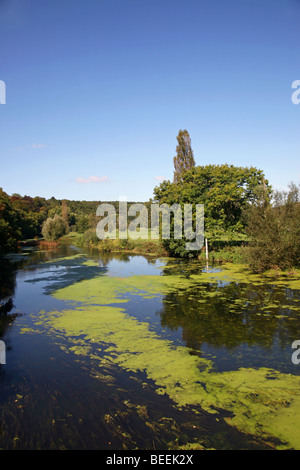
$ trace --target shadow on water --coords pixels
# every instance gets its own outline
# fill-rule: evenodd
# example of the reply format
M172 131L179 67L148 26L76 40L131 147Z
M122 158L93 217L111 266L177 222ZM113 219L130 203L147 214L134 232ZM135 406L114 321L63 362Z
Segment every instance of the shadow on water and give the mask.
M2 307L13 297L15 291L16 285L16 276L19 266L10 262L9 260L0 258L0 312L3 311Z
M7 329L17 316L17 314L12 312L14 307L13 298L15 293L16 283L16 276L19 266L17 263L12 264L9 260L1 258L0 261L0 339L3 337Z

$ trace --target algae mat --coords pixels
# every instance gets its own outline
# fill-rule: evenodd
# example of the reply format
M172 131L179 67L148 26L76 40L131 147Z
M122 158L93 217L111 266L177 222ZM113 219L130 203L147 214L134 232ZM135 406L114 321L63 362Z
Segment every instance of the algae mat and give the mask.
M54 292L56 298L67 302L66 310L48 312L43 315L41 322L52 331L69 339L71 351L77 354L93 355L94 347L98 347L102 354L94 356L99 360L100 367L102 362L110 361L124 369L134 372L142 371L155 383L157 393L168 395L177 407L200 406L218 419L225 419L227 423L244 432L266 439L281 441L276 448L289 448L300 449L300 377L266 368L241 368L236 371L216 372L212 361L195 355L186 347L178 346L151 330L147 321L139 321L126 311L127 295L137 295L148 298L155 296L162 297L171 292L188 289L191 285L200 287L204 283L217 282L224 277L224 272L219 273L192 275L188 278L177 275L161 276L134 276L121 278L106 276L101 276L79 282ZM265 282L260 278L251 279L235 272L232 278L249 282ZM230 271L226 271L226 279L230 279Z

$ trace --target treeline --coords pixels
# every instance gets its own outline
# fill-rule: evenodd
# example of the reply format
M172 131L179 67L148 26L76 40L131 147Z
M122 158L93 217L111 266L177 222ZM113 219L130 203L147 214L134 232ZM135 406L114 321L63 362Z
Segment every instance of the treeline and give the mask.
M184 204L203 204L205 235L211 247L231 247L235 241L243 245L243 256L246 255L247 262L253 270L263 271L273 267L283 269L300 266L300 187L292 183L287 191L273 191L262 170L252 167L239 167L229 164L196 166L189 134L186 130L180 130L177 139L176 155L173 160L174 166L174 181L164 181L154 189L154 199L144 203L148 210L148 227L151 227L151 214L150 205L154 202L159 204L180 205L183 210ZM55 240L69 232L82 233L81 244L101 246L102 241L96 236L96 227L100 219L96 215L97 206L107 201L82 201L50 199L39 197L22 196L18 194L8 195L0 187L0 252L15 251L20 240L42 237L48 240ZM174 217L171 211L171 237L160 240L165 252L175 257L199 257L203 252L188 251L185 236L178 240L174 235ZM109 201L115 207L117 227L119 223L119 201ZM127 221L128 225L134 217L128 217ZM128 202L129 207L134 202Z
M147 202L149 218L151 215L150 204L153 202L169 204L204 204L205 234L211 249L229 249L236 244L242 245L243 257L254 271L264 271L270 268L286 269L300 266L300 188L292 182L287 191L273 191L261 171L254 168L235 167L231 165L210 165L194 167L186 171L177 182L164 181L154 189L154 201ZM50 199L39 197L22 196L18 194L8 195L0 187L0 252L17 251L19 241L42 237L49 240L56 240L69 231L81 234L81 242L85 244L102 245L96 234L96 227L99 220L95 213L100 201L78 201ZM172 230L172 211L171 213L171 239L160 240L168 254L177 257L197 257L202 253L186 251L186 239L175 239ZM118 224L119 201L109 202L115 207Z
M84 235L87 240L97 240L95 231L97 223L100 219L96 217L96 210L99 205L107 201L77 201L65 199L61 200L54 197L48 199L41 197L22 196L18 194L9 195L0 188L0 253L8 252L17 250L19 241L43 237L49 240L55 240L66 233L71 232L76 232ZM115 208L118 222L119 212L119 201L109 201Z
M7 194L0 188L0 252L14 251L17 249L18 241L23 239L32 238L41 234L41 227L44 220L46 220L49 211L51 207L51 202L47 206L44 199L39 197L33 198L26 196L22 197L17 194L10 196Z

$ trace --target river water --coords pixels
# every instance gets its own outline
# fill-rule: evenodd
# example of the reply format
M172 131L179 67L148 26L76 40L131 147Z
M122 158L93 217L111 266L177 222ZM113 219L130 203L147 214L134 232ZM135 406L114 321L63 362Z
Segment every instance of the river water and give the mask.
M52 295L54 291L95 279L117 278L120 282L133 276L181 276L185 279L206 269L197 262L149 258L137 255L117 254L104 254L63 244L59 249L42 251L31 249L1 261L1 282L0 299L3 311L0 315L0 338L6 345L6 364L0 365L0 449L203 449L257 449L274 448L276 439L249 434L229 424L231 412L219 410L217 418L199 405L179 407L168 393L157 393L157 384L146 368L132 369L123 367L108 354L99 352L106 340L89 341L89 354L72 350L68 336L54 333L43 321L49 312L61 312L71 305L64 299ZM213 371L220 374L245 368L270 368L287 375L299 376L299 367L291 362L291 343L300 337L299 290L273 284L255 284L225 281L215 284L207 282L200 287L194 284L152 296L136 296L131 291L123 292L122 297L126 302L122 307L130 318L147 325L152 335L176 349L188 350L190 355L213 362ZM83 333L77 336L83 346L87 336ZM209 267L213 271L220 267Z

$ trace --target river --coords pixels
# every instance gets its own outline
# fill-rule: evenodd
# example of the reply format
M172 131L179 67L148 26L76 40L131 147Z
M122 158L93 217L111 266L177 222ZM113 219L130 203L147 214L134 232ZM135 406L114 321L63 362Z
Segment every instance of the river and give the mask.
M0 449L200 449L253 449L300 448L298 427L300 366L291 361L292 341L300 339L300 290L289 284L234 275L231 279L220 266L204 266L199 262L168 259L159 259L130 254L106 254L65 244L54 250L29 249L1 260L1 291L0 338L6 346L6 363L0 366Z

